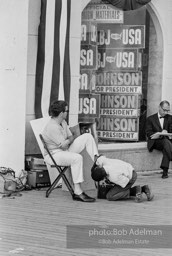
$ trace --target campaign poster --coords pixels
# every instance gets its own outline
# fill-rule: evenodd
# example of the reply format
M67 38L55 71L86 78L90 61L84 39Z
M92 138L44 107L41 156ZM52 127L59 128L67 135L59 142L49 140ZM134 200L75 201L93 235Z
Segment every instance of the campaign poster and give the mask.
M81 71L83 69L87 69L87 70L91 69L92 70L96 70L97 68L97 46L91 45L81 45L80 56L80 67Z
M138 53L138 49L114 49L98 48L97 65L97 70L100 71L137 71L138 69L138 57L139 57Z
M82 94L86 94L93 93L95 92L96 84L96 75L94 71L90 70L81 70L80 73L80 84L79 93Z
M93 21L107 23L119 23L123 24L124 20L124 14L122 10L116 9L113 5L99 4L90 3L84 10L82 13L82 20L87 21Z
M97 45L97 23L90 22L86 21L87 22L82 21L81 28L81 45Z
M127 141L138 141L138 118L124 117L107 117L101 116L98 120L97 133L99 138L106 139L104 140Z
M138 109L139 103L139 96L137 95L133 95L113 94L109 95L105 94L102 94L100 98L100 116L111 117L138 117L140 114L140 110Z
M145 48L145 26L143 25L130 25L110 24L105 24L99 23L97 26L97 32L98 36L97 39L97 43L98 47L113 48L137 48L137 49L141 48L141 49Z
M100 96L95 94L87 94L89 95L83 94L79 94L79 122L83 122L86 121L86 122L90 121L90 122L94 120L95 118L99 117L100 109Z
M127 94L141 94L142 92L142 73L141 71L133 72L110 72L106 71L108 72L96 72L96 86L95 91L96 93L105 94L117 93L122 94L120 93Z

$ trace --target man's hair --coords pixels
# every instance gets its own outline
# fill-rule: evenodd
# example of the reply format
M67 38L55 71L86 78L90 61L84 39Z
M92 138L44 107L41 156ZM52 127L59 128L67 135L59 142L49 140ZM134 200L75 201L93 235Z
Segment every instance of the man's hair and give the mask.
M91 169L91 176L93 180L98 182L99 181L103 180L107 175L107 174L104 168L103 167L95 166L95 167Z
M57 117L61 112L65 112L66 105L67 107L68 105L66 101L58 100L56 100L52 102L50 106L49 111L50 116L55 117Z
M168 101L164 100L165 101L161 101L159 105L161 106L159 107L163 107L165 103L166 104L169 106L170 106L170 103Z

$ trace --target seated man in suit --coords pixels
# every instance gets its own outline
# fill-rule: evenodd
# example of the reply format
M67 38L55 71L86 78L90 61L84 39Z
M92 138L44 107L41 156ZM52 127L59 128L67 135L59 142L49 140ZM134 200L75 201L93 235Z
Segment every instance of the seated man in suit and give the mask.
M162 160L160 167L163 171L162 178L168 178L168 174L169 164L172 159L172 145L171 138L172 137L159 134L160 132L165 133L171 133L172 131L172 116L168 114L170 110L170 104L168 101L164 100L159 104L159 108L158 113L152 115L147 118L146 125L146 134L148 139L148 143L147 145L150 152L154 149L156 149L162 151L163 155Z

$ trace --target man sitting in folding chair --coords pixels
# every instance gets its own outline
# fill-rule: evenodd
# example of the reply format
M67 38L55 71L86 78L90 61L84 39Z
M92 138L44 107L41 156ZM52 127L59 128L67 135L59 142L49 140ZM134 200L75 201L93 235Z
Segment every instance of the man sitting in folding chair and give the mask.
M65 120L67 116L68 110L68 104L64 101L55 100L51 105L49 110L51 117L50 121L48 123L45 127L42 133L45 142L48 148L54 159L59 166L71 166L71 173L74 185L74 189L73 200L76 200L84 202L94 202L95 198L90 197L82 191L81 184L84 180L83 175L83 158L80 153L86 148L86 150L90 156L93 162L98 155L97 147L93 136L89 133L83 134L76 138L73 136ZM52 164L52 160L49 155L45 150L44 158L47 163L51 165Z

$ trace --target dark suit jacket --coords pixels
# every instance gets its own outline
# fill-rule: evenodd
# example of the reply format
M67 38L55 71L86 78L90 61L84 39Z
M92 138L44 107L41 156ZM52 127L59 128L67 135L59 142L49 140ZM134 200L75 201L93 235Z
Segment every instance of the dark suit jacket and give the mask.
M149 152L150 151L152 151L154 147L155 140L150 137L153 134L157 132L161 132L162 130L164 129L168 131L168 132L172 132L172 116L170 115L166 115L164 119L164 122L163 129L160 124L158 116L158 113L157 113L148 117L146 121L146 135L148 140L148 144L147 144Z

